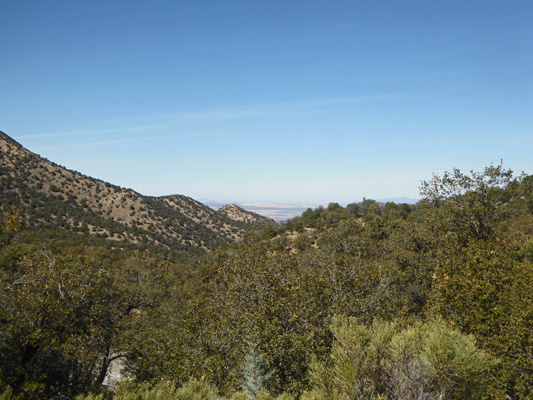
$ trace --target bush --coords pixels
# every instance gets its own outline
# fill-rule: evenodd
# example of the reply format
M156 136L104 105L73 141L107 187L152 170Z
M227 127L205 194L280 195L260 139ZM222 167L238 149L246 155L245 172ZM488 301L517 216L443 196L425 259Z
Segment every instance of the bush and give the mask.
M415 325L401 331L389 323L376 321L370 326L359 325L355 319L335 317L332 328L336 340L333 345L329 360L325 363L313 362L311 369L311 377L313 390L304 394L302 399L442 399L477 399L487 392L488 372L498 364L492 357L477 348L473 339L449 327L442 320Z
M146 383L135 383L126 381L122 381L117 387L116 393L113 397L114 400L173 400L177 398L175 386L168 382L163 382L153 385Z

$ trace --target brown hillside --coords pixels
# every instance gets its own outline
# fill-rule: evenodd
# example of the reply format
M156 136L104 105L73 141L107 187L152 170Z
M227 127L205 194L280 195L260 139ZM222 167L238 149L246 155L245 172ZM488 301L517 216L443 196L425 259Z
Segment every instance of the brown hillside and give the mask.
M171 250L211 250L223 244L240 239L247 229L258 228L271 221L256 214L245 212L217 212L193 199L182 195L156 197L144 196L130 189L126 189L67 169L43 158L26 149L0 131L0 203L20 207L24 212L28 227L48 232L66 231L78 234L88 234L116 242L125 242L137 244L154 245Z
M243 209L234 204L230 204L220 208L217 212L222 215L224 215L233 220L242 222L244 224L250 225L250 227L258 227L258 225L263 225L275 222L271 219Z

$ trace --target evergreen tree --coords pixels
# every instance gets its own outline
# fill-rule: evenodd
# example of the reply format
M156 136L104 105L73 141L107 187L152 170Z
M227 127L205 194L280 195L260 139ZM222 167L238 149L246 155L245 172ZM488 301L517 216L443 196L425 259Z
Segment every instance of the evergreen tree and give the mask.
M268 381L271 375L268 371L268 367L264 357L260 354L255 346L250 345L249 349L244 358L244 363L242 369L243 375L242 386L242 390L252 398L254 398L261 392L266 390Z

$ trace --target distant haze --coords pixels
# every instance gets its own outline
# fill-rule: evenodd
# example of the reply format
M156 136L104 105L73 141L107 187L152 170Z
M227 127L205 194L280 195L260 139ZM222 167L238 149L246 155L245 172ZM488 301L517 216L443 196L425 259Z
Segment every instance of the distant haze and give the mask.
M287 220L300 215L311 206L295 205L286 205L264 204L243 204L242 206L245 210L254 212L261 215L266 216L273 219L278 222Z

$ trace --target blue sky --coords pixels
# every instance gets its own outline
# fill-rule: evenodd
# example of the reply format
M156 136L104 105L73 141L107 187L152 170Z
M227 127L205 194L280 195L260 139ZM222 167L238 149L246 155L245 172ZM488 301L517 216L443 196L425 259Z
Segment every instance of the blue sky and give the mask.
M533 3L529 1L160 1L0 1L2 28L0 35L0 129L31 150L63 166L148 195L183 194L198 199L304 204L348 203L367 198L417 197L420 181L453 168L480 170L503 159L504 167L533 174Z

